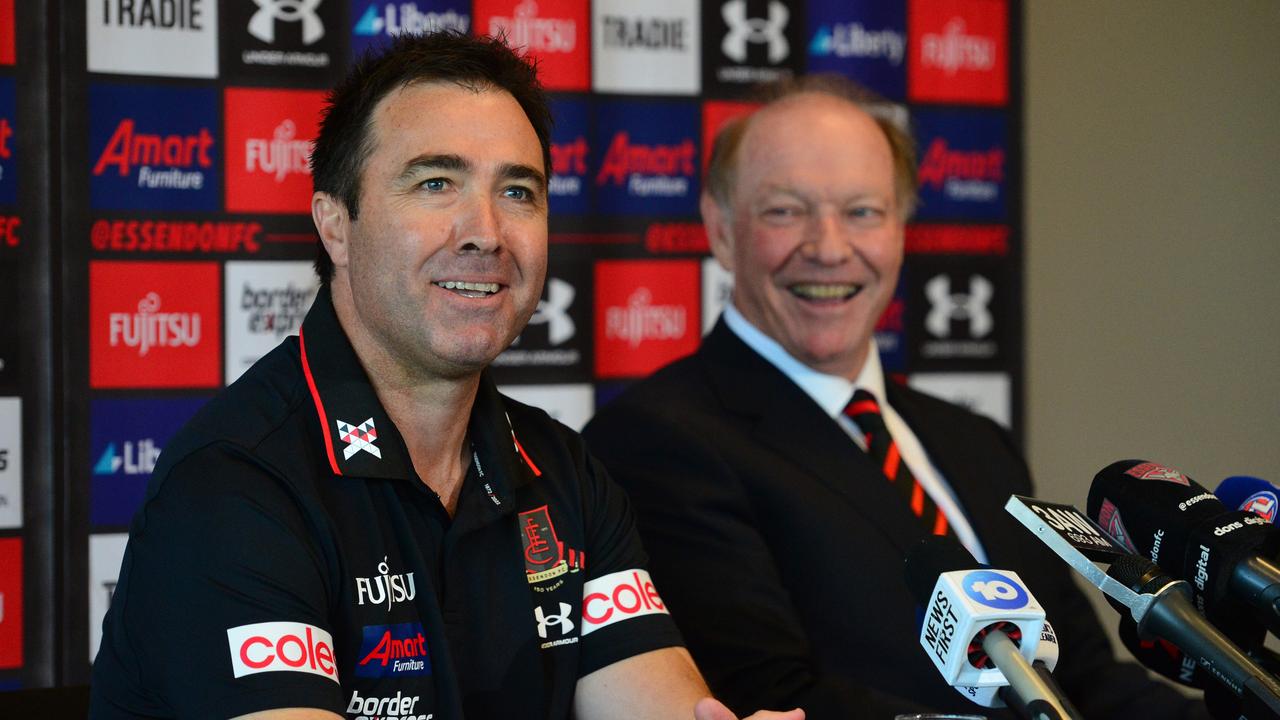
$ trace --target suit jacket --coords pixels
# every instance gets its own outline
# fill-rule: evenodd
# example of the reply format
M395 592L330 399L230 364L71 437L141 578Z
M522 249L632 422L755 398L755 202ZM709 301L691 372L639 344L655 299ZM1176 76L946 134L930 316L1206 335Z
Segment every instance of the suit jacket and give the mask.
M584 430L589 446L633 499L655 582L714 692L740 713L766 708L805 707L809 719L892 716L892 712L926 709L1000 714L973 704L944 682L918 643L921 609L904 581L903 554L927 533L873 461L796 384L742 342L721 320L693 356L669 365L604 407ZM1061 656L1055 677L1085 717L1208 717L1201 706L1154 680L1136 665L1117 663L1090 604L1071 579L1069 569L1002 509L1010 493L1033 494L1028 468L1006 432L990 420L908 388L888 384L889 401L916 434L955 493L995 567L1017 571L1046 611L1059 636Z

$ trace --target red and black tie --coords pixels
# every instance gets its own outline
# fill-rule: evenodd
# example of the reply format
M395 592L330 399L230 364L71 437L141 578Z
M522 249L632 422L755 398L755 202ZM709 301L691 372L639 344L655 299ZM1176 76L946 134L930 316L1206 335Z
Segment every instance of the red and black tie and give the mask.
M843 413L854 422L863 433L868 455L879 464L885 477L898 489L912 511L934 535L954 535L945 516L902 460L898 447L886 427L878 402L872 394L862 389L857 389Z

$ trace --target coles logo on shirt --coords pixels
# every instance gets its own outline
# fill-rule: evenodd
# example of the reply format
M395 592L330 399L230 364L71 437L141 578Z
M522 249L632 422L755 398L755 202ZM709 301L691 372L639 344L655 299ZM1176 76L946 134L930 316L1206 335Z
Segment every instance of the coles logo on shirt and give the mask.
M547 90L588 90L590 85L589 28L588 3L582 0L475 0L474 7L476 33L496 36L504 33L509 46L537 60L539 79Z
M227 629L234 678L238 678L257 673L286 671L310 673L339 682L332 637L327 631L305 623L277 621L245 625Z
M1004 105L1008 98L1008 8L1005 0L908 0L908 97L913 101Z
M630 569L609 574L586 582L583 589L582 636L616 623L647 615L660 614L669 614L647 571L640 569Z
M356 677L379 678L430 675L432 671L431 659L421 623L401 623L392 625L365 626L362 630L362 644L357 656Z
M16 203L17 164L15 146L15 125L16 117L15 82L13 78L0 78L0 205L11 205Z
M309 160L324 100L322 91L228 88L225 92L226 156L226 209L230 212L272 212L305 214L309 211L312 188Z
M17 668L23 666L23 548L21 538L1 538L0 543L0 669Z
M607 215L675 216L695 217L698 213L699 182L697 165L699 128L697 104L689 103L622 102L599 106L598 111L600 144L603 149L603 157L594 179L598 210Z
M443 0L422 1L385 0L375 0L356 5L351 16L357 18L352 34L352 55L359 58L368 50L400 34L419 34L444 30L452 30L462 33L468 33L471 23L468 4Z
M1002 114L948 110L935 111L919 110L914 117L921 160L918 175L920 202L917 217L921 219L966 219L1003 220L1006 215L1006 193L1008 154L1006 148L1006 117Z
M94 388L217 387L221 381L220 355L219 264L210 262L97 262L90 262L90 386Z
M641 377L672 361L696 351L700 338L698 310L700 303L699 261L695 260L661 260L635 261L599 261L595 267L595 334L596 338L595 371L598 378Z
M91 205L95 209L158 210L218 210L219 163L217 98L214 89L94 84L90 86L90 121Z

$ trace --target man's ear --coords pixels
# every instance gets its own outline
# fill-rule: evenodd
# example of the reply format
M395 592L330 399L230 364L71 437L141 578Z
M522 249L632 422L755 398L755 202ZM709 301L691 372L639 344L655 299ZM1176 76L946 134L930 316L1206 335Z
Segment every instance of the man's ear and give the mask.
M313 193L311 204L311 215L319 236L335 267L346 267L348 260L348 246L350 222L345 205L326 193L317 191Z
M728 209L721 206L712 196L709 192L702 192L700 199L700 209L712 253L722 267L731 273L734 271L733 264L733 239L731 229L731 220Z

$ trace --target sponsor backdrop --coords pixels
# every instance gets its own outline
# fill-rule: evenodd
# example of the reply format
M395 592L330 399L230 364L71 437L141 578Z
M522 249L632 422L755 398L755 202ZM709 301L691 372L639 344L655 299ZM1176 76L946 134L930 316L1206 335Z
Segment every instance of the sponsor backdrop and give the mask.
M538 60L555 112L549 278L532 323L492 369L503 388L577 428L627 384L694 350L730 295L733 279L710 259L696 207L711 136L725 121L752 109L745 99L755 83L812 71L844 73L905 106L920 150L920 210L907 235L907 264L897 296L876 330L886 369L896 378L966 405L1018 430L1022 384L1019 3L1012 0L432 0L84 0L45 16L37 5L0 0L0 298L12 307L31 304L18 278L28 272L61 289L58 303L45 299L61 328L53 342L0 323L0 687L85 682L115 580L129 521L141 500L149 473L174 431L217 391L298 328L315 292L308 159L325 91L359 54L402 32L442 28L505 36ZM24 500L56 505L69 524L55 550L24 557ZM34 405L53 416L48 428L62 461L57 477L43 484L23 448ZM19 161L59 172L60 212L29 229L22 216L44 192L18 169ZM61 405L30 390L38 363L19 341L63 358ZM52 114L22 90L24 72L41 68L60 73L62 93ZM59 63L24 38L55 19L65 47ZM33 238L58 238L57 264L41 270L22 254ZM49 602L32 583L45 575L69 578L51 613L33 614ZM51 532L51 513L25 527L34 536ZM31 638L54 638L56 650L36 656ZM58 136L56 148L33 141L37 129Z

